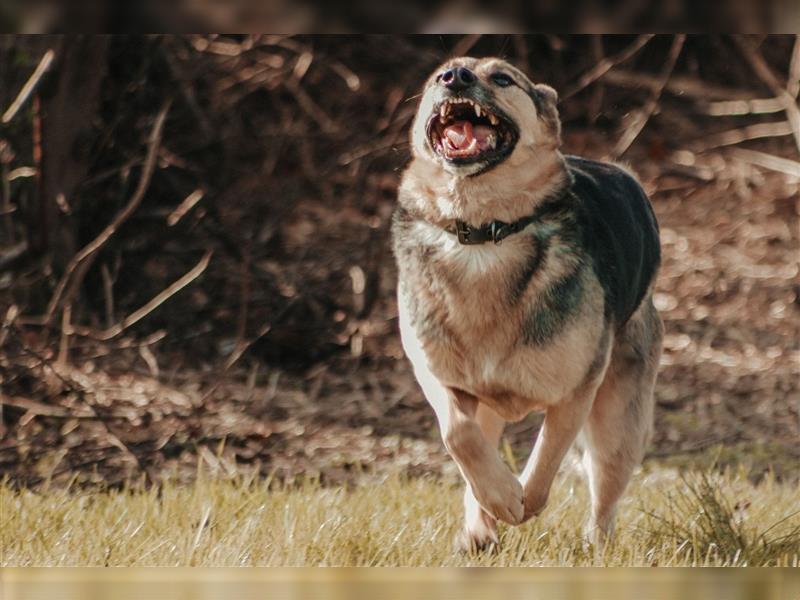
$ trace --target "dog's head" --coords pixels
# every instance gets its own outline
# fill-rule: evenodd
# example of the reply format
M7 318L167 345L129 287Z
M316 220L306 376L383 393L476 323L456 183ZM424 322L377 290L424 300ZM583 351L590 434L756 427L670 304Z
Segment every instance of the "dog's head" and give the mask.
M412 131L412 148L415 157L439 164L448 172L458 177L477 176L508 163L517 165L535 158L538 152L557 149L560 144L560 122L556 106L558 94L549 86L532 83L525 74L502 59L460 57L449 60L439 67L426 82Z

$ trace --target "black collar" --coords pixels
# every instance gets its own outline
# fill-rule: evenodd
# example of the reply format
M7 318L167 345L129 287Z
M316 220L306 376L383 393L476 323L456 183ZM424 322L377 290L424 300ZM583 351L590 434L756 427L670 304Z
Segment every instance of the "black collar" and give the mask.
M554 212L559 212L566 207L561 201L568 195L569 190L565 189L560 193L538 205L533 214L524 217L511 223L495 220L477 227L460 220L455 220L453 224L446 227L445 231L456 235L460 244L465 245L478 245L490 242L497 244L510 235L521 231L531 224Z
M453 225L447 226L446 231L456 234L460 244L465 245L476 245L483 244L490 241L497 244L510 235L521 231L530 224L536 220L537 216L530 215L511 223L496 220L478 227L472 226L465 222L460 220L456 220Z

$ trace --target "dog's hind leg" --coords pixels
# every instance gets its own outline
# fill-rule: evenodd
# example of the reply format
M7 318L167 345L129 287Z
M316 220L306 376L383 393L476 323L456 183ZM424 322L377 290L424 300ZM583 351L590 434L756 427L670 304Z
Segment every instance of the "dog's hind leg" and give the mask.
M617 503L624 491L637 465L642 461L652 426L654 398L653 391L661 350L663 327L649 297L618 336L612 354L611 361L583 430L584 450L583 463L587 476L591 497L591 516L587 528L588 538L597 545L601 545L612 534Z
M497 520L481 507L472 490L471 486L467 483L464 495L464 507L465 513L464 528L456 540L456 545L459 550L466 552L485 549L491 545L499 543L497 531ZM505 425L505 421L486 405L480 404L476 407L475 420L489 444L496 448L499 444Z

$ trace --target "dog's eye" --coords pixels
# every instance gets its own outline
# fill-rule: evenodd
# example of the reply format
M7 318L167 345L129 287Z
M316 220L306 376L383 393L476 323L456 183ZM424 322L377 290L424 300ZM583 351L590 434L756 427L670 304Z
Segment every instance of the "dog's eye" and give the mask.
M504 73L499 72L491 75L492 81L497 85L501 87L508 87L514 83L513 79L508 75Z

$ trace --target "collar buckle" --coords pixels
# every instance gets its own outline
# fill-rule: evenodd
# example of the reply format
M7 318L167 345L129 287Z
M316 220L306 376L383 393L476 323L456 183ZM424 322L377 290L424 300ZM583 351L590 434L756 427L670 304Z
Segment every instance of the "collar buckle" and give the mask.
M463 221L460 220L456 220L456 233L460 244L465 245L477 245L482 244L486 241L484 233L480 228L477 229L472 227Z
M512 232L513 228L506 223L499 221L493 221L480 227L473 227L461 220L456 220L455 225L455 231L457 235L459 243L463 245L480 245L488 242L492 242L497 245Z
M490 230L491 238L494 244L497 245L508 235L504 232L506 227L506 223L501 222L497 221L492 221L490 225Z

